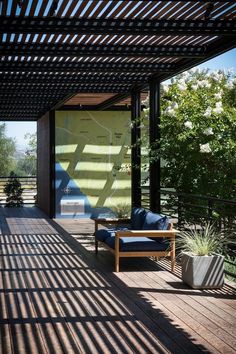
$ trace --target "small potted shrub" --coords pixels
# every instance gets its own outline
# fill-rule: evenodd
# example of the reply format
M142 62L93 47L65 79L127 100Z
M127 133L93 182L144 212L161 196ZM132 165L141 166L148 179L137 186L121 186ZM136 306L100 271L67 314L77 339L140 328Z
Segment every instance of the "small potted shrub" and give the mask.
M10 176L4 188L4 193L7 195L5 207L22 207L23 205L23 199L22 197L23 189L19 180L15 174L13 173L15 172L11 172L10 175Z
M208 223L202 229L198 230L196 229L188 231L184 231L180 233L177 242L177 249L180 249L182 268L182 276L183 282L195 289L210 289L223 287L224 281L224 257L222 254L225 252L230 241L229 234L228 236L217 230L214 227Z

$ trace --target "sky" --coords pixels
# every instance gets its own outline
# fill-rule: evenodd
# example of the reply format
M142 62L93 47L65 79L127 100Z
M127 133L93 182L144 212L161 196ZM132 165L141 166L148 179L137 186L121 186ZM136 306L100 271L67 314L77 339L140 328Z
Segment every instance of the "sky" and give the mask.
M36 122L6 122L6 135L10 137L15 138L18 148L24 149L27 144L24 137L26 133L36 133ZM225 69L234 68L234 72L236 75L236 48L230 51L206 62L198 66L201 68L208 68L212 71L219 69Z

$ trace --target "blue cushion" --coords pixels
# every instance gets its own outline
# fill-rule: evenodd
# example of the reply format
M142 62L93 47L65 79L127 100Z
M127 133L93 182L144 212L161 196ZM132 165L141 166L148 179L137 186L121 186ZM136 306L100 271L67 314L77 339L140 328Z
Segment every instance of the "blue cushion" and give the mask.
M132 209L131 218L131 229L136 230L142 230L143 225L144 221L147 211L143 208L134 208Z
M119 228L104 229L100 229L95 232L95 237L98 241L105 242L106 238L112 236L110 235L115 236L115 231L119 230L123 230L124 231L129 230L128 228L124 227L123 228L117 227Z
M169 220L167 216L160 215L149 211L146 214L143 226L143 230L167 230L169 222Z
M124 252L135 251L133 252L140 251L166 251L169 246L168 242L158 242L146 237L121 237L120 240L120 251ZM110 247L114 249L115 247L115 235L110 234L110 236L106 238L105 243Z
M100 241L103 242L107 239L106 238L112 235L114 236L115 234L115 229L100 229L95 232L95 238Z

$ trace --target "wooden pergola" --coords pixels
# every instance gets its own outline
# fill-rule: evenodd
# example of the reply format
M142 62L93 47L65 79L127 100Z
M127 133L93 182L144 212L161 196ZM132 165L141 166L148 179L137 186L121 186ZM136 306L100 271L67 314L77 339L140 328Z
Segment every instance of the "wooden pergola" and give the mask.
M74 96L73 109L92 109L103 110L130 105L133 124L131 141L133 146L132 153L133 168L132 173L132 205L139 205L141 200L140 185L140 163L140 148L135 144L140 135L140 129L136 122L141 110L141 93L150 90L150 143L156 142L160 135L159 127L160 121L160 82L218 55L236 46L236 1L114 1L103 0L99 1L35 0L2 0L0 4L0 50L1 54L0 67L1 88L0 103L0 120L39 120L47 111L52 116L56 109L71 109L70 100ZM150 207L154 210L160 210L160 160L150 165Z

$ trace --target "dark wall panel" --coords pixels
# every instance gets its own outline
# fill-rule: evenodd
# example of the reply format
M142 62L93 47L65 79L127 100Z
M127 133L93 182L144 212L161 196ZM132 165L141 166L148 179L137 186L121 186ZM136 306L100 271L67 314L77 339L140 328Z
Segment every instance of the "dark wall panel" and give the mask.
M51 146L50 142L51 138L50 127L50 114L48 113L42 117L38 120L37 125L37 176L38 180L37 193L37 204L48 216L52 216L51 203L51 184L50 179L51 175L50 164L50 156Z

